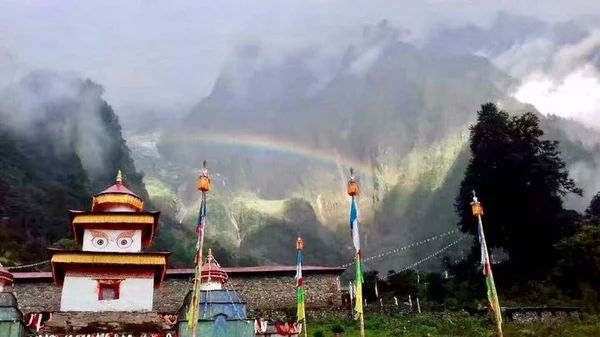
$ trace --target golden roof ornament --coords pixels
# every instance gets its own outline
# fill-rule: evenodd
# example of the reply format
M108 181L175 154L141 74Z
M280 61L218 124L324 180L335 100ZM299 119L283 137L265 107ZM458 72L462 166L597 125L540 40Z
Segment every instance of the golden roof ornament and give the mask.
M473 202L470 203L472 210L473 215L477 217L477 216L481 216L485 213L483 213L483 208L476 195L475 191L474 190L472 191L473 195Z
M123 175L121 170L118 170L117 175L115 180L115 184L94 196L92 202L92 212L98 212L109 211L115 207L124 206L131 209L132 211L139 212L143 211L143 199L127 188L123 183Z
M358 184L355 181L354 171L353 168L350 168L350 179L347 186L347 194L350 196L358 196L360 193Z
M206 192L210 191L211 187L211 182L210 178L208 174L207 166L207 162L205 159L203 162L203 168L201 169L201 173L198 179L197 184L197 189L201 191L202 192Z
M303 240L299 235L296 242L296 246L297 250L303 250L304 246L304 244Z

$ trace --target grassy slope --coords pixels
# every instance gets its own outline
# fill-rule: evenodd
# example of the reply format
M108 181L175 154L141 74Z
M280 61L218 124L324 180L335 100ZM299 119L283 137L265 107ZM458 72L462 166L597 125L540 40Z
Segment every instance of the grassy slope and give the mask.
M419 316L395 318L369 316L365 317L365 336L370 337L396 337L400 336L415 337L447 337L451 336L462 337L493 337L493 326L488 318L478 318L458 313L445 313L440 315L430 314L424 314ZM600 316L586 316L580 320L558 323L531 323L525 324L511 323L505 323L503 329L505 337L531 336L550 337L587 337L600 335ZM341 325L345 330L342 337L356 337L360 336L357 322L338 322L309 322L308 336L314 336L315 331L322 331L325 337L334 336L331 332L331 327L337 324Z

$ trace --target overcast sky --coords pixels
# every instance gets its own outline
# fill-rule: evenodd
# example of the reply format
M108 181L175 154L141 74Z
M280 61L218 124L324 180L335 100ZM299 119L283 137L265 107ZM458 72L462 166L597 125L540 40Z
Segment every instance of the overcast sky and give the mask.
M600 0L538 0L421 0L417 1L335 0L306 0L204 1L200 0L178 1L80 1L50 1L0 0L0 86L32 69L45 69L71 71L100 83L106 88L106 97L117 109L117 113L126 113L127 106L188 107L209 93L220 66L236 44L249 39L257 39L284 49L324 41L341 41L366 24L375 23L385 18L397 25L419 32L434 25L469 21L484 24L500 9L544 18L548 20L563 20L583 14L600 13Z

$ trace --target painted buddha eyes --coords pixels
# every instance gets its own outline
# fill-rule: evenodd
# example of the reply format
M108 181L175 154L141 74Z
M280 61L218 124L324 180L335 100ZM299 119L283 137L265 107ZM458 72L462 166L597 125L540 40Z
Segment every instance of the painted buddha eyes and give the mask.
M129 247L133 243L133 239L131 238L120 238L119 240L118 238L117 244L119 247L120 248L124 249Z
M93 237L92 242L97 248L103 248L107 246L108 242L106 239L100 238L94 238Z
M108 245L109 241L109 239L105 232L99 231L91 230L92 238L92 243L96 248L100 249L104 248Z
M130 247L133 242L133 237L135 233L135 231L127 231L119 234L116 240L117 244L119 248L124 249Z
M116 243L119 248L124 249L128 248L132 245L134 241L133 237L136 231L128 231L122 232L115 238L110 236L106 233L102 231L94 230L90 230L92 237L91 241L94 246L98 249L102 249L106 247L111 241Z

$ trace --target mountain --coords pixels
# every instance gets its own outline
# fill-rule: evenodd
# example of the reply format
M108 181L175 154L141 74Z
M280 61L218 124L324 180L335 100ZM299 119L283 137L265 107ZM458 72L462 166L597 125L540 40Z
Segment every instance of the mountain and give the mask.
M355 166L362 189L360 204L365 255L374 255L456 227L453 202L469 156L465 146L469 128L481 103L488 101L497 102L513 113L536 112L534 107L520 103L509 95L519 82L496 67L488 58L445 50L434 44L418 47L402 41L402 33L384 21L365 29L363 36L341 53L337 63L328 63L327 76L313 70L318 57L292 53L274 61L267 48L257 45L242 46L221 72L210 95L200 102L179 126L154 137L152 145L161 162L172 166L152 176L175 195L183 212L197 201L192 182L203 159L209 160L215 186L214 193L231 218L219 217L216 225L238 241L239 254L253 254L278 263L290 263L279 254L291 246L295 232L288 227L295 225L301 234L323 232L323 239L311 243L322 248L321 256L339 252L339 246L346 247L341 263L348 260L347 217L348 205L344 190L349 167ZM596 171L598 133L573 121L539 115L549 138L559 140L569 165ZM544 24L500 16L491 31L504 32L506 44L496 52L506 49L515 36L508 28L518 22L517 31L530 30L532 35L553 30L558 42L581 38L578 29L549 27ZM425 244L417 251L378 260L373 265L381 269L397 268L447 244L438 241ZM284 205L293 200L303 201L307 222L302 224L286 215ZM570 204L579 208L590 200L572 200ZM262 219L245 220L248 209ZM575 178L589 186L590 179L580 174ZM248 237L247 228L252 228L252 236L264 238L260 242ZM193 226L191 216L183 225Z
M207 243L223 265L294 264L296 235L305 237L305 264L341 264L351 261L352 249L348 235L348 199L344 190L352 166L362 189L359 204L364 253L366 257L387 253L367 262L368 268L397 269L424 258L460 237L456 233L418 244L416 248L391 254L385 252L457 228L453 202L470 155L466 143L469 129L481 104L491 100L513 114L537 110L512 98L511 93L521 82L500 69L493 61L472 51L485 49L500 53L519 41L510 26L532 37L558 29L549 24L504 16L487 31L483 27L479 44L462 46L463 53L443 48L436 42L421 47L404 41L405 32L384 21L365 28L361 36L334 57L324 57L316 47L280 54L259 43L241 45L223 68L211 92L185 118L164 117L163 112L141 109L121 120L103 98L102 86L64 73L34 72L0 93L0 240L10 243L0 248L1 263L18 264L46 259L46 245L68 247L70 236L66 209L86 209L93 194L112 184L116 170L123 169L127 185L146 200L146 208L161 210L162 218L154 249L173 251L171 265L188 266L193 260L196 239L193 233L199 206L195 183L202 161L207 159L214 189L209 193ZM570 172L586 193L584 198L566 200L568 206L581 210L600 188L595 178L600 170L600 133L575 121L539 114L547 138L558 140ZM444 253L454 257L471 248L469 239ZM580 39L576 28L572 34L561 33L557 43ZM432 259L418 268L441 268L439 259ZM501 43L489 42L485 34L504 36ZM450 46L453 34L447 31L446 40ZM122 131L123 119L128 127Z
M586 24L580 20L574 20L563 22L547 22L532 17L503 12L499 12L493 21L486 27L467 25L450 28L442 28L435 32L426 42L427 46L444 52L457 53L477 53L489 55L500 55L517 46L536 40L545 40L554 45L561 46L576 44L590 35L590 24Z

